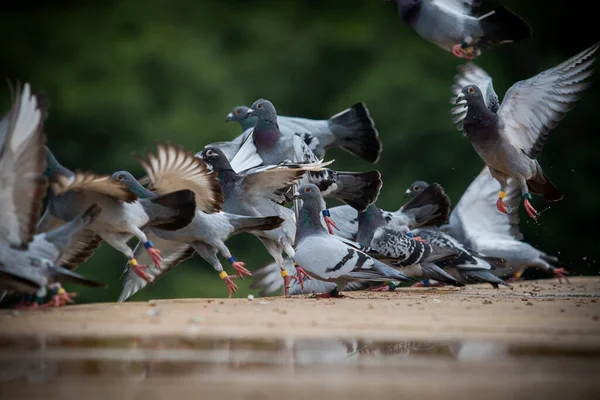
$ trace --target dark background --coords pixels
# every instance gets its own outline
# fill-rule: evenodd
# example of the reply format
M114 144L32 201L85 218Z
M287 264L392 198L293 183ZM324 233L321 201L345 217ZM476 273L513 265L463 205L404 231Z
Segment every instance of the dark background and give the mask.
M249 105L260 96L272 100L280 115L326 118L357 102L364 100L373 116L385 148L377 167L385 182L377 205L393 211L401 206L403 192L412 181L420 179L442 183L454 204L483 165L467 140L452 125L449 100L453 74L462 61L420 38L399 20L394 4L380 0L364 1L193 1L125 1L14 2L3 6L0 22L3 31L0 50L0 75L14 81L26 81L48 93L52 104L46 127L49 145L64 166L110 173L124 168L141 177L142 169L130 155L152 147L156 140L169 140L195 151L212 141L233 139L240 131L239 125L223 123L226 114L237 104ZM596 225L599 219L597 173L599 89L594 76L594 85L552 134L539 160L547 173L566 196L535 223L522 216L521 225L527 241L546 252L560 256L572 274L599 274ZM600 40L595 2L552 1L512 1L501 2L530 22L535 34L523 42L504 45L484 53L476 62L493 76L495 87L501 98L511 84L550 68ZM210 265L196 257L132 298L138 300L154 298L226 296L226 289ZM105 244L78 272L110 284L109 290L81 289L78 301L115 301L120 290L119 278L126 258ZM272 261L254 236L240 235L227 242L234 253L252 270ZM335 149L327 154L338 170L366 170L374 167ZM2 84L2 108L7 109L10 102L8 84ZM540 211L547 206L541 198L534 198L534 204ZM248 294L245 279L238 296Z

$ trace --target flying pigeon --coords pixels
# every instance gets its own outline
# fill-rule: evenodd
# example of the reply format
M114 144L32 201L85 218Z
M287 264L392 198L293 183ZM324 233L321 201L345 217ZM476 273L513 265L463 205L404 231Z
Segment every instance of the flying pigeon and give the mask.
M224 242L231 236L243 232L276 229L284 222L279 216L263 217L248 217L220 212L209 214L197 209L196 215L191 223L184 228L174 231L163 230L156 228L149 228L147 234L155 244L165 245L160 249L163 259L168 256L169 262L163 261L164 268L159 271L148 271L153 282L190 256L195 252L212 265L226 284L229 297L238 290L231 278L224 270L217 256L218 251L233 266L240 278L251 273L244 266L244 262L238 262ZM140 290L149 283L145 280L140 278L127 264L125 268L123 288L119 301L123 301ZM157 194L145 188L127 171L119 171L113 174L112 178L123 182L141 198L156 198ZM144 255L143 242L135 247L134 254L138 261L143 260ZM187 258L176 254L188 255ZM165 253L165 248L170 251Z
M284 268L282 250L286 253L288 257L294 259L294 235L296 230L294 212L290 209L282 206L290 199L284 195L289 192L292 185L308 171L321 171L326 163L303 164L287 163L251 168L244 171L236 172L223 152L219 148L206 147L197 156L203 159L218 175L225 199L223 206L224 211L233 214L253 217L278 216L284 220L283 224L277 229L251 232L259 239L280 267L281 274L285 282L285 292L286 296L291 279Z
M219 211L222 198L221 192L214 193L219 187L215 176L211 176L205 164L203 172L199 172L180 160L164 158L153 164L147 173L153 176L158 188L173 191L151 199L141 199L122 182L103 176L88 172L73 172L59 164L49 149L46 147L47 168L45 173L51 180L51 187L47 209L38 226L38 232L45 232L72 219L92 204L98 203L103 211L87 229L95 234L86 231L83 245L91 251L103 240L126 256L133 269L144 279L150 279L145 272L149 265L139 265L127 243L132 236L136 236L143 243L146 250L151 256L155 265L159 268L161 260L160 253L148 239L142 228L147 225L169 230L181 229L191 222L195 214L196 206L204 205L209 211ZM186 183L195 178L206 185L204 189L194 187L204 195L196 202L195 190L179 189L184 181Z
M360 102L326 120L317 120L294 117L277 116L277 122L282 134L286 136L299 136L319 160L324 158L326 149L333 147L339 147L362 159L375 164L379 158L382 148L375 125L365 104ZM219 145L211 144L207 147L220 147L230 160L239 149L256 124L257 118L252 116L245 118L249 107L243 106L237 106L228 114L226 121L236 121L242 126L243 133L231 142L223 142Z
M41 298L45 295L48 285L64 280L93 286L100 285L57 265L58 261L74 233L90 222L97 212L95 208L88 211L89 215L79 216L79 220L64 229L55 231L44 235L35 235L35 227L40 215L47 181L43 176L45 167L44 152L45 136L42 132L42 115L44 111L38 106L36 96L32 94L29 84L25 84L22 91L17 94L8 115L4 117L0 126L0 135L2 139L0 150L0 225L0 291L35 293Z
M447 222L450 211L450 199L439 184L434 183L421 193L415 198L408 201L398 210L393 212L381 210L382 215L390 227L394 229L406 232L413 228L425 225L440 225ZM352 207L345 205L330 208L330 213L338 228L333 234L349 240L357 240L358 229L359 213Z
M549 201L558 201L564 196L547 177L536 159L540 154L552 128L556 127L559 122L583 95L584 90L591 84L585 80L593 74L592 65L599 45L596 44L557 66L547 70L529 79L515 83L507 92L497 112L490 111L486 105L482 91L478 86L470 84L462 88L456 99L456 105L464 105L468 110L461 123L466 134L476 151L488 166L493 176L500 184L500 192L496 202L498 210L503 213L510 212L504 200L509 178L515 179L519 185L527 214L535 220L539 215L530 203L532 193L542 195Z
M519 41L531 37L531 28L523 19L503 6L499 6L487 13L481 14L480 9L482 0L395 0L401 19L426 40L434 44L460 58L473 59L481 54L481 49L489 48L499 44Z
M397 281L413 281L407 275L394 269L371 257L359 249L359 245L327 233L321 222L320 216L324 206L324 202L318 187L312 183L300 187L294 196L302 200L302 206L300 210L295 239L295 255L294 259L298 266L297 270L307 272L309 276L322 281L334 282L340 287L351 281L363 281L384 282L392 280Z
M263 99L258 99L247 112L246 117L256 117L257 121L252 133L230 163L237 170L236 165L245 163L237 160L247 160L249 166L266 165L274 165L284 161L303 163L316 163L321 162L299 137L283 135L277 123L277 114L275 108L271 102ZM319 171L309 172L306 178L301 183L313 183L317 185L325 197L334 197L359 210L363 210L377 198L382 183L379 171L361 172L339 172L327 169ZM331 234L335 224L329 216L328 210L324 210L324 218Z
M568 281L567 272L564 268L558 268L554 265L560 265L558 259L535 248L529 244L521 240L523 235L519 230L519 218L517 213L504 214L495 212L492 199L496 196L496 183L486 166L480 174L474 179L451 212L448 225L444 225L440 229L449 234L465 246L481 254L504 259L508 265L508 269L518 273L527 267L535 267L553 274L558 277L559 283L563 277ZM519 201L519 184L513 179L509 178L505 200L509 206L517 206ZM501 268L491 272L503 278Z

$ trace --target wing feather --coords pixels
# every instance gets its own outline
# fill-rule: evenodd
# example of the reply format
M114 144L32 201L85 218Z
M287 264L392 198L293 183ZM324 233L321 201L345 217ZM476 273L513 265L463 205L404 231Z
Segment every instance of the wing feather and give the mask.
M56 174L50 185L54 193L58 196L63 194L70 190L78 192L87 191L98 193L127 203L133 203L138 199L137 195L130 191L124 183L112 179L107 175L98 175L92 172L84 171L76 171L71 177L61 174Z

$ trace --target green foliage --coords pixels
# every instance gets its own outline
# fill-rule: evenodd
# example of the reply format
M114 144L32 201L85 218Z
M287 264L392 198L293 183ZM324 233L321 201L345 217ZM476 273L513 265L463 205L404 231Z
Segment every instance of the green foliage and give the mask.
M483 165L465 138L454 128L449 111L450 85L460 60L421 39L401 22L393 5L378 1L222 1L218 2L133 0L118 2L68 2L59 7L27 8L27 1L0 14L4 35L0 73L12 80L26 81L48 93L52 104L46 127L48 144L65 166L107 173L126 168L139 177L143 171L130 154L152 148L156 140L168 140L198 151L208 142L232 139L239 133L239 125L222 122L234 105L250 104L260 96L272 100L280 114L323 119L359 101L366 101L379 130L385 148L377 168L383 173L384 185L378 205L388 210L399 208L405 188L415 179L440 182L455 202ZM594 87L552 134L540 161L551 178L567 195L563 201L553 205L537 225L522 217L527 240L547 252L559 255L574 273L597 274L595 243L596 234L588 235L586 228L598 220L597 197L597 116L599 93ZM477 62L493 76L497 92L501 94L513 83L554 65L594 43L593 13L578 8L578 15L565 16L566 1L544 8L534 2L504 1L532 24L535 36L521 43L508 44L484 53ZM133 297L137 300L156 298L223 296L227 293L216 272L197 256ZM115 301L120 290L119 277L126 259L105 244L79 271L111 285L107 291L80 289L80 301ZM236 257L254 269L272 261L256 238L244 234L227 242ZM337 149L327 153L338 170L366 170L374 167ZM248 278L240 283L239 297L248 294ZM7 89L1 100L5 110L10 100ZM539 208L544 209L543 199L533 199Z

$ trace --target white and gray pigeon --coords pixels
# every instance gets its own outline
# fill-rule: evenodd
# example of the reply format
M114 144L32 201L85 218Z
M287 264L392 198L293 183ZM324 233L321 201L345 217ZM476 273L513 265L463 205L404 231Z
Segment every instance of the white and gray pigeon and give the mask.
M45 136L42 131L42 111L38 106L36 97L32 94L29 84L25 84L22 91L17 93L11 109L2 121L2 144L0 148L0 233L0 291L6 291L22 293L35 293L40 299L45 296L47 287L51 284L64 280L92 286L103 286L61 267L57 263L68 246L73 234L89 223L97 213L97 207L87 210L88 214L81 215L72 225L45 235L35 235L35 227L40 215L46 184L43 174L45 168L44 149Z
M423 38L460 58L472 59L479 55L482 50L499 44L519 41L531 37L531 28L523 19L503 6L499 6L487 13L480 12L483 0L395 0L401 19Z
M374 122L365 104L360 102L325 120L318 120L295 117L277 116L277 122L282 133L287 136L299 136L313 153L320 159L324 159L327 148L338 147L366 161L373 163L378 162L382 147ZM237 106L228 115L225 122L234 121L241 125L243 133L230 142L212 143L206 147L219 147L230 160L240 148L245 139L250 135L257 121L256 117L246 117L249 106Z
M239 165L245 165L251 167L262 165L275 165L281 162L288 161L299 163L316 163L321 162L299 136L285 136L279 128L277 121L277 114L274 106L270 101L263 99L258 99L247 112L247 117L257 117L257 122L250 135L231 162L234 171L240 170ZM340 172L328 169L317 171L308 172L301 183L312 183L317 185L325 197L334 197L359 210L363 210L377 199L382 184L381 175L378 171L361 172ZM324 217L330 233L335 225L331 220L326 209L324 211Z
M519 184L526 211L531 218L536 219L539 215L530 203L531 194L543 195L548 201L558 201L564 196L545 175L537 160L552 128L556 127L582 96L585 90L590 84L587 80L593 73L592 67L599 45L596 44L557 66L526 80L513 84L506 94L496 114L490 111L486 105L481 88L472 84L463 87L456 99L456 103L467 107L467 112L461 123L468 139L500 185L500 191L496 204L499 211L505 213L510 211L502 199L506 193L509 178L515 179Z
M451 206L449 197L445 193L442 187L438 183L431 184L417 196L409 200L396 211L393 212L381 210L382 215L390 227L396 230L407 231L413 228L425 225L441 225L447 222L449 215ZM359 215L358 211L347 205L333 207L329 209L331 217L335 222L338 229L334 231L334 234L349 240L357 240Z
M46 156L47 161L46 176L51 177L51 190L48 191L49 199L46 211L38 226L38 232L45 232L73 219L93 203L101 205L102 211L92 224L77 239L92 252L104 240L114 248L124 254L136 272L145 279L149 279L145 271L149 266L138 263L126 241L135 236L143 242L155 265L160 268L160 252L147 237L142 228L147 225L160 227L167 230L176 230L185 227L192 221L197 206L210 212L221 210L222 195L216 178L205 165L201 171L190 168L187 160L163 159L154 163L160 167L155 169L153 173L160 174L159 178L155 179L166 192L153 199L140 199L121 182L89 172L73 172L59 164L47 147ZM192 190L181 189L181 181L186 183L193 179L203 183ZM196 196L197 191L202 194Z
M442 226L440 230L451 235L455 239L470 250L491 257L495 257L505 260L506 268L496 268L490 272L504 279L514 274L520 275L525 268L534 267L556 275L559 281L563 278L567 279L567 271L563 268L558 268L554 265L560 265L558 258L540 251L522 240L523 236L519 229L519 218L517 213L503 214L495 212L495 207L491 201L496 195L496 182L489 172L488 167L484 167L480 174L474 179L450 214L449 224ZM519 187L515 180L509 179L506 200L508 206L516 206L519 201ZM425 187L426 183L421 181L420 185ZM416 183L410 186L414 190Z
M207 147L196 155L201 158L217 173L222 187L225 199L223 207L224 211L233 214L253 217L278 216L284 220L283 224L277 229L250 232L260 240L279 266L285 283L286 293L290 283L290 279L284 267L282 254L283 250L293 260L295 252L293 247L296 228L294 212L289 208L282 205L290 199L284 194L289 192L291 187L308 171L312 170L319 171L327 164L321 163L307 164L287 163L253 168L237 173L232 167L228 159L219 148Z
M353 281L367 281L383 283L389 281L415 281L405 274L394 269L377 260L360 250L359 244L328 234L321 222L320 216L325 204L318 187L313 184L299 186L298 192L294 196L302 200L302 205L297 223L295 243L295 256L294 260L297 264L296 270L305 272L313 278L324 281L333 282L341 288L347 283ZM329 297L332 293L324 293L323 297Z
M283 223L283 219L277 216L259 217L250 217L231 214L223 212L209 213L197 210L196 215L191 223L184 228L174 231L169 231L156 228L147 228L147 235L156 245L160 245L163 262L161 271L150 270L148 274L153 282L196 253L212 265L226 285L229 297L237 291L237 286L223 268L217 256L218 251L232 265L240 278L251 273L245 267L243 262L236 259L225 243L230 236L244 232L276 229ZM124 301L148 285L147 281L141 278L126 264L123 276L123 286L119 301ZM127 171L118 171L111 177L123 182L141 198L155 198L157 194L145 188ZM134 251L134 255L138 261L145 261L146 253L143 247L143 243L138 243Z

